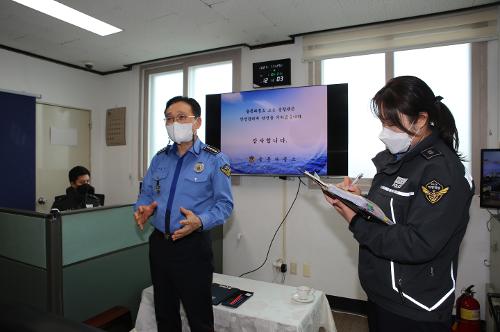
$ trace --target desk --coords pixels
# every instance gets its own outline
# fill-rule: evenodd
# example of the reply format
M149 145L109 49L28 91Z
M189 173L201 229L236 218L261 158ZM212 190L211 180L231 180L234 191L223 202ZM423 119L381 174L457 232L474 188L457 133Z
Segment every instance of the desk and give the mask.
M220 305L214 306L214 323L216 332L233 331L256 331L260 332L268 331L311 332L315 331L337 332L329 304L324 293L316 290L314 294L314 300L310 303L297 303L291 298L295 291L295 287L218 274L214 274L213 282L233 286L248 291L254 292L254 295L239 307L235 309ZM136 332L157 332L154 310L153 290L152 286L143 290L135 327ZM181 308L181 315L183 326L183 331L190 331L184 311Z
M489 313L492 321L494 322L491 330L495 329L495 331L500 331L500 293L487 293L488 307ZM487 325L487 330L490 331L488 322L489 324L488 318L490 317L487 317L486 321ZM486 314L488 316L488 311Z

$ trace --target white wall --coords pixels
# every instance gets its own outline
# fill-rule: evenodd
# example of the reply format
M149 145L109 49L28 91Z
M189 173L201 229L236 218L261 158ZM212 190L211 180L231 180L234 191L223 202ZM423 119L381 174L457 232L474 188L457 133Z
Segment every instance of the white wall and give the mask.
M0 89L10 90L35 94L39 94L43 97L36 101L57 105L90 110L93 127L91 131L91 163L93 183L97 186L103 182L101 175L92 165L100 162L100 153L103 137L100 133L103 124L98 120L102 110L100 105L103 97L104 80L101 76L80 70L74 69L34 58L0 49Z
M247 276L256 279L270 281L277 277L271 265L273 260L286 255L288 263L295 262L299 264L298 275L287 275L286 283L293 285L307 284L333 295L358 299L366 299L357 279L357 265L358 251L357 244L343 219L324 202L321 192L302 186L300 195L291 213L287 219L285 232L278 234L269 256L269 260L262 269ZM224 269L227 274L238 275L259 266L263 260L273 233L283 216L283 204L289 205L292 201L297 187L297 181L285 181L273 178L242 177L241 185L233 187L235 198L235 210L232 218L225 227L224 254ZM489 281L489 270L483 261L489 259L489 235L486 225L490 215L484 210L479 208L479 198L475 196L470 211L471 217L469 226L461 247L457 285L457 295L466 286L474 284L480 303L485 303L484 284ZM251 63L285 57L292 57L292 81L294 86L307 85L307 66L300 61L301 43L299 39L296 44L273 48L242 52L242 89L251 90ZM493 139L488 139L488 145L496 142L497 135L498 103L498 75L496 75L498 68L497 43L493 42L488 49L489 83L488 117ZM311 266L311 278L302 277L302 265L305 263ZM283 251L283 237L287 243Z
M292 86L305 86L308 82L308 66L302 60L302 38L299 36L294 44L285 45L268 48L258 49L253 50L243 49L242 54L241 69L242 67L241 80L241 91L253 90L252 85L252 64L256 62L268 61L273 60L287 58L291 58L291 78Z
M92 182L97 189L106 195L106 205L130 203L136 199L139 184L138 177L138 160L139 96L139 76L137 67L133 71L106 76L98 75L0 49L0 89L39 94L43 97L36 102L47 103L90 110L92 123L91 136L91 160ZM108 147L105 143L105 122L106 110L118 106L127 106L127 119L126 146L118 146Z
M286 221L286 249L287 263L293 262L298 263L298 275L287 275L286 283L292 285L305 284L325 291L329 294L345 297L361 299L365 298L357 279L357 265L358 247L347 227L347 223L342 219L328 206L319 190L311 190L302 184L298 198ZM298 186L298 179L286 181L270 177L242 177L240 186L234 186L235 206L233 216L225 227L223 266L226 274L239 275L258 266L263 262L268 246L277 227L284 217L283 206L287 209L294 199ZM282 255L282 247L283 235L281 231L276 238L269 256L269 261L262 269L248 276L249 278L268 281L279 280L270 263ZM302 275L303 263L310 265L311 277L306 279Z
M486 303L485 286L489 281L489 269L487 266L490 254L490 237L488 229L488 221L490 217L489 213L484 209L479 208L479 197L475 195L471 205L470 214L470 221L463 241L460 248L458 275L456 282L456 296L460 295L462 290L471 285L475 285L474 290L476 292L475 296L481 305L481 316L484 320L485 309L484 304ZM475 185L479 185L478 181Z
M271 264L276 259L286 256L288 265L292 261L298 264L298 275L287 275L286 283L292 285L306 284L338 296L361 299L365 298L357 279L357 259L358 251L357 244L348 230L346 222L341 218L328 206L319 190L310 190L303 185L294 207L287 219L285 226L286 230L278 233L274 241L267 264L258 271L247 276L254 279L270 281L280 279ZM241 184L233 187L235 206L232 219L225 225L224 251L223 264L225 274L239 275L259 266L263 262L268 246L275 231L293 200L298 186L298 180L281 180L275 177L255 177L241 177ZM308 84L308 68L306 63L302 62L302 43L299 37L295 44L255 50L243 50L242 55L242 90L252 90L252 63L283 58L291 58L292 86L303 86ZM303 264L309 264L311 272L311 278L302 277ZM283 251L283 240L286 244ZM242 235L239 241L238 234Z
M23 55L0 49L0 88L5 89L20 91L42 95L42 99L36 100L41 102L51 103L85 109L95 109L99 103L99 98L101 97L104 84L103 78L101 76L49 62Z
M43 94L42 101L62 105L92 110L92 159L93 183L107 196L107 204L133 203L138 189L138 163L140 130L139 93L140 82L138 69L104 77L5 51L0 49L0 88ZM325 291L329 294L356 299L366 299L357 279L357 244L348 230L347 225L325 202L320 192L302 186L299 196L287 220L284 231L278 233L267 263L262 269L247 276L256 279L270 281L278 277L271 266L272 260L286 255L287 263L291 261L298 263L298 276L287 275L286 283L293 285L306 284ZM263 260L273 233L283 217L286 209L292 202L298 186L297 179L286 181L271 177L241 177L240 184L234 186L235 209L233 215L224 228L224 273L238 275L258 266ZM484 303L484 285L488 280L488 270L482 262L489 257L489 236L486 229L487 212L479 208L479 200L475 199L471 208L471 220L461 251L457 291L468 284L475 284L480 303ZM307 65L301 62L302 45L299 38L295 44L254 50L242 50L242 91L251 89L252 62L271 60L290 57L292 61L292 86L307 85ZM498 44L488 48L489 64L489 81L488 116L493 138L489 136L488 145L493 148L498 140ZM105 147L104 123L105 110L117 106L127 106L127 146ZM305 262L310 265L311 278L302 277L302 266Z
M103 110L123 106L127 108L126 121L126 146L107 146L103 143L100 150L100 158L98 168L103 176L103 191L106 195L107 204L115 204L132 203L136 200L139 188L138 171L139 163L138 159L139 153L139 130L141 125L139 113L139 98L140 94L139 73L138 68L134 68L132 71L111 75L104 77L105 93L103 100ZM99 120L105 124L105 112L101 112ZM104 127L101 132L96 134L104 142Z
M487 51L488 75L487 98L487 107L488 111L487 120L488 127L487 144L489 148L500 148L500 118L499 114L500 96L500 88L499 84L500 76L500 65L499 67L500 59L499 60L500 52L500 44L497 40L488 43Z

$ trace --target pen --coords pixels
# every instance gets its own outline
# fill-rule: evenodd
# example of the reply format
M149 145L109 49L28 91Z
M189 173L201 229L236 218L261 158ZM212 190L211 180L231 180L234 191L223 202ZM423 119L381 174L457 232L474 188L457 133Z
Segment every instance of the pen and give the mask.
M363 176L363 173L360 173L360 175L359 173L350 185L351 186L355 185Z

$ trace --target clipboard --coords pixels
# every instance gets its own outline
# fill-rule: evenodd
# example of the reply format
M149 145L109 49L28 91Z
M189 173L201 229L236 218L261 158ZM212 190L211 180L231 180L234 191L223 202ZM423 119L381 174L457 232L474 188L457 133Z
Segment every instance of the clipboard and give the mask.
M365 219L371 221L379 222L388 225L396 224L391 219L387 217L379 206L367 199L361 196L353 194L336 187L336 186L323 182L316 173L314 175L304 170L304 174L319 185L324 194L331 198L339 200L355 212L360 215Z

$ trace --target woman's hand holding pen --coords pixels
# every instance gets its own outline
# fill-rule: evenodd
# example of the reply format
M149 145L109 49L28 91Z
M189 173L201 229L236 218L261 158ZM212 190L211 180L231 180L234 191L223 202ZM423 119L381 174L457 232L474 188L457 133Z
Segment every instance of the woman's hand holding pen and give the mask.
M363 174L361 173L353 180L351 180L351 178L346 176L344 177L343 182L337 184L336 186L339 188L357 195L361 195L361 191L359 187L357 185L358 181L362 178Z
M352 209L339 200L325 195L326 199L349 224L356 214ZM353 181L348 176L344 177L343 182L336 185L339 188L350 192L357 195L361 195L361 191L356 184L362 177L364 175L361 173Z

